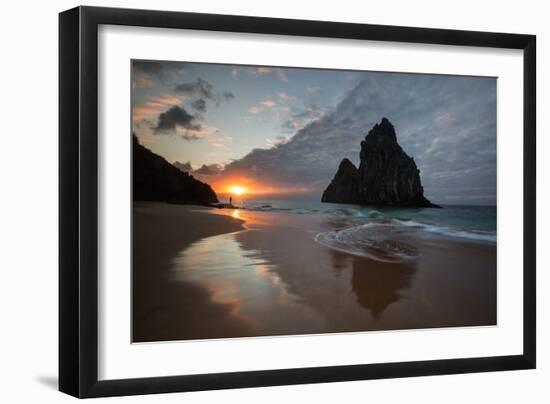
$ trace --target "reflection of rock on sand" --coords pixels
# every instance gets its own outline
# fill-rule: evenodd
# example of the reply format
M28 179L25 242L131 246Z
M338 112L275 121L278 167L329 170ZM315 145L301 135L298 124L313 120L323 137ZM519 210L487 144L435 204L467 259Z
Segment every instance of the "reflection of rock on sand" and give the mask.
M358 303L363 307L370 310L375 319L379 319L384 310L391 304L402 299L401 291L411 287L413 277L416 271L414 264L408 263L393 263L368 261L358 258L353 261L352 290L356 294Z

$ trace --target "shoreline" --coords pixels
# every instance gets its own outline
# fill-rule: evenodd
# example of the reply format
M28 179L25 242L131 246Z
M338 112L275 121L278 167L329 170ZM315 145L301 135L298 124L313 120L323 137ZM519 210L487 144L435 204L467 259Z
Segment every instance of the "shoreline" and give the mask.
M492 325L496 325L496 246L478 244L467 241L440 239L415 240L414 246L419 252L419 258L410 262L387 263L335 250L314 241L315 234L337 228L339 224L331 218L279 213L207 208L198 206L135 202L134 207L134 244L135 279L134 286L134 342L309 334ZM159 250L150 244L155 238L172 247Z

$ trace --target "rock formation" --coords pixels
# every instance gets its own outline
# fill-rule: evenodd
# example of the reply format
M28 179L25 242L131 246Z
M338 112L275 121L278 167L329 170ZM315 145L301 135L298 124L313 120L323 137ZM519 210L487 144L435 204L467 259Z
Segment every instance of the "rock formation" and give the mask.
M209 185L198 180L189 174L183 172L158 155L141 145L135 135L133 135L133 200L150 201L159 201L175 203L209 205L218 202L217 196Z
M358 170L352 162L346 158L344 158L339 165L337 172L334 178L323 194L322 198L322 202L343 203L355 203L350 201L355 201L359 199L359 182L360 178Z
M405 153L397 142L394 126L384 117L381 122L373 127L361 143L360 162L358 169L347 159L342 160L335 176L322 195L321 202L359 204L364 205L406 207L438 207L424 197L419 172L414 160Z

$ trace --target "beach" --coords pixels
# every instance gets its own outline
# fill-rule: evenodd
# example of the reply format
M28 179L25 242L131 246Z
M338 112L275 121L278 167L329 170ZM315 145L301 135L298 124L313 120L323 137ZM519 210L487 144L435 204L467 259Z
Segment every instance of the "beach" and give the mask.
M133 202L133 342L286 335L469 326L491 326L497 324L496 243L484 241L486 233L471 233L482 241L440 234L405 221L396 227L392 222L350 222L347 218L326 214L299 214L282 211L261 210L217 209L194 206L144 202ZM365 239L373 241L369 245L359 242Z
M207 291L202 287L186 282L173 282L170 276L173 257L180 251L201 238L237 231L243 229L241 220L192 211L189 206L160 203L135 202L133 208L132 293L132 333L134 342L173 340L197 338L240 336L247 332L246 326L230 316L231 306L211 303ZM193 210L202 209L193 206Z

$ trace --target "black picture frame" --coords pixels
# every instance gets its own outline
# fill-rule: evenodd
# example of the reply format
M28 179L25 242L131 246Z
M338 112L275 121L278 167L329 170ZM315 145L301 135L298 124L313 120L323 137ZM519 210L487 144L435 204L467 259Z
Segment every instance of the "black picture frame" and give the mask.
M78 7L59 14L59 257L59 391L81 398L159 393L359 380L524 369L533 369L536 365L536 62L536 36L528 35L419 28L285 19L110 8ZM98 28L100 24L301 36L447 45L518 49L523 50L524 69L523 110L523 139L524 143L523 172L524 231L523 238L523 353L518 355L389 363L189 375L98 381L98 372L98 95Z

